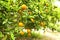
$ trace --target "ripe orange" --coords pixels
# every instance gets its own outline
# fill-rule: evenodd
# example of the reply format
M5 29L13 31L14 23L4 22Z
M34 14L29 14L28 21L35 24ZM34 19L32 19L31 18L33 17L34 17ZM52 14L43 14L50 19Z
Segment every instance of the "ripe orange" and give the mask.
M35 19L31 18L31 21L34 22L34 20Z
M22 31L19 32L21 33L19 34L24 35L24 32Z
M28 37L31 37L31 33L28 33Z
M24 4L21 6L22 10L26 10L27 8L28 7Z
M44 27L45 26L45 22L40 22L40 25Z
M31 30L29 29L27 29L27 33L31 33Z
M19 26L21 26L21 27L25 25L21 22L19 22Z

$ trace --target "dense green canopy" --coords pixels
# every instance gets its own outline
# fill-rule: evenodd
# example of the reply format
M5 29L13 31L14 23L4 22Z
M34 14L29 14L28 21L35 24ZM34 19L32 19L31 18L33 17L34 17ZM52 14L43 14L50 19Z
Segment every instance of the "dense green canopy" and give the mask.
M59 21L60 20L60 12L59 12L59 8L57 8L56 6L52 6L52 0L0 0L0 32L3 33L1 35L3 34L3 35L7 35L9 33L11 34L12 37L16 36L17 37L14 33L16 32L17 35L19 34L19 32L22 29L26 28L27 29L28 28L28 29L33 29L34 28L34 29L41 29L43 27L44 28L48 27L48 28L51 28L52 30L54 29L54 30L58 30L58 26L57 26L56 21ZM24 25L22 28L20 25ZM12 36L13 34L14 36ZM22 7L23 6L23 7ZM26 7L27 7L27 8ZM58 11L57 11L58 10ZM21 23L20 22L21 22ZM20 24L19 24L20 23ZM12 32L12 33L11 32ZM13 38L12 39L13 39Z

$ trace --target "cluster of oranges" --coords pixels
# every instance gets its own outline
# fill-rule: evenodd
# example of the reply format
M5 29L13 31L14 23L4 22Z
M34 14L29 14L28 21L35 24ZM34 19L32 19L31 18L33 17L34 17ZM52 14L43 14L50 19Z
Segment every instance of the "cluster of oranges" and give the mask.
M28 8L24 3L21 7L21 10L19 10L19 13L21 13L21 11L26 10ZM31 30L29 29L27 29L27 35L30 36L31 36ZM45 22L40 22L39 25L44 27L45 26ZM24 26L24 23L23 22L19 22L19 26L22 27ZM35 20L33 18L29 19L32 20L30 21L34 23ZM21 33L19 34L24 35L24 32L22 31L19 32ZM28 14L29 14L33 13L29 11ZM47 8L45 11L48 12ZM47 6L48 6L47 2L46 5Z
M21 11L26 10L28 8L24 3L21 7L21 10L18 10L19 13L21 13ZM31 36L31 30L29 29L27 29L28 36ZM23 22L19 22L19 26L22 27L24 26L24 23ZM19 34L24 35L24 32L22 31L19 32L21 33ZM35 20L31 19L32 22L35 22L33 21ZM31 14L31 12L28 12L28 14Z
M21 11L19 8L18 13L20 13L22 16L22 11L26 10L28 8L24 3L21 7Z
M24 33L23 30L22 32L21 30L20 33L23 37Z
M18 13L22 13L22 11L26 10L28 8L24 3L21 7L21 11L19 8ZM29 11L28 14L31 14L33 12Z
M24 26L24 23L23 22L19 22L19 26L22 27ZM22 32L21 30L20 33L23 37L24 33L23 30Z
M32 36L31 35L31 30L29 29L27 29L28 37Z
M31 30L29 29L27 29L27 36L30 37L31 35ZM19 33L23 36L25 33L26 32L20 31Z
M32 36L31 35L31 30L30 29L26 29L28 34L28 37ZM24 23L20 22L19 21L19 26L22 27L24 26ZM24 33L23 30L22 32L21 30L20 33L23 37Z

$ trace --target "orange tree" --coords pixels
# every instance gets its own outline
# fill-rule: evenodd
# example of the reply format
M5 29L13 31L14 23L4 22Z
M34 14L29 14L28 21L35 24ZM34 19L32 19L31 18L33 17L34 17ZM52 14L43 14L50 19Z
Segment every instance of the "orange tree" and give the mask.
M59 20L60 17L59 14L57 13L57 11L54 10L56 8L55 6L52 6L52 1L51 0L0 0L0 34L1 36L0 36L0 39L3 37L4 37L4 36L7 37L8 40L14 40L15 39L15 37L22 36L23 35L26 36L28 34L30 36L32 35L29 33L29 34L28 33L25 33L21 30L25 28L25 29L30 29L26 31L30 32L32 28L33 29L34 28L34 29L40 29L42 26L44 28L48 27L48 28L51 28L51 29L56 29L57 26L55 25L56 24L56 20ZM21 35L20 34L21 34ZM25 35L24 35L25 34Z

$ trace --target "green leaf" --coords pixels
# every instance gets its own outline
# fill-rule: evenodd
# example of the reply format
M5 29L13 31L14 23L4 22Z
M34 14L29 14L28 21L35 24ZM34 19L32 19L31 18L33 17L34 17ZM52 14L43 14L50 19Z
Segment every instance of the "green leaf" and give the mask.
M0 37L3 37L3 35L1 31L0 33Z
M15 40L14 34L11 32L10 31L11 39L14 40Z

